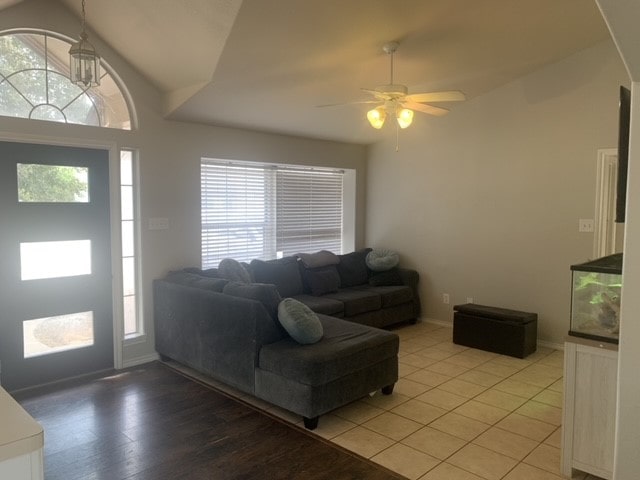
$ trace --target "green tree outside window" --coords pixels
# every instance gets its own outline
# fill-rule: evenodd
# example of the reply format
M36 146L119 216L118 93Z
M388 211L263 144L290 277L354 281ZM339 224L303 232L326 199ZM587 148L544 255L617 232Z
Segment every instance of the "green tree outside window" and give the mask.
M88 201L87 169L83 167L62 166L35 164L18 164L18 198L20 202L44 202L48 203L57 202L71 203Z

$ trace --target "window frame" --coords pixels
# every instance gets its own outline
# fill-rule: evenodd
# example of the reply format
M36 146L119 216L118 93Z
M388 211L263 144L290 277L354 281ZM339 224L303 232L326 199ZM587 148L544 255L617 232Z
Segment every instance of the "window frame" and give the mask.
M138 151L130 148L120 148L118 158L119 173L118 194L120 201L120 209L118 217L120 224L120 234L121 290L120 288L122 334L125 345L140 342L145 336L141 281L141 247L140 242L141 232L139 186L139 164ZM125 298L134 297L135 330L127 334L126 327ZM133 258L133 271L132 294L126 294L124 276L125 278L124 260L128 258ZM131 211L131 219L123 219L123 197L122 186L131 187L132 206ZM126 222L132 222L132 255L125 255L124 240L124 229L122 225ZM131 183L123 183L123 153L128 153L130 157L131 169Z
M39 35L44 37L43 43L44 49L40 54L43 58L44 67L34 66L17 70L10 73L0 73L0 86L6 81L32 107L29 116L19 115L0 115L7 118L22 118L35 121L46 121L71 125L80 125L98 128L108 128L116 130L132 131L138 129L138 122L133 100L124 83L111 66L101 56L102 79L110 78L122 99L128 120L121 120L120 126L102 125L104 115L97 104L104 101L107 96L100 93L100 87L79 88L82 92L64 106L65 108L84 95L89 99L98 121L98 125L90 123L74 122L69 122L58 104L49 102L49 88L45 88L46 102L34 104L26 98L22 92L11 83L6 80L19 73L31 71L45 71L45 81L48 82L48 75L52 74L61 76L71 83L68 77L63 72L49 67L49 64L60 64L59 60L52 61L46 53L48 48L47 44L48 38L56 39L71 46L76 41L65 35L44 29L24 28L0 30L0 37L15 35ZM64 116L64 122L52 119L32 118L32 113L41 107L50 107L59 111ZM104 109L109 109L107 104Z
M282 252L276 243L277 227L277 207L276 203L277 193L276 188L278 171L305 171L310 173L339 174L342 182L341 195L342 210L340 217L341 235L331 248L336 253L340 253L353 250L355 226L349 224L355 222L355 170L339 168L311 166L296 164L289 164L234 160L206 157L202 157L200 162L201 176L201 264L202 268L211 268L216 267L220 260L227 255L242 261L257 258L265 260L278 258L303 251L299 249L295 252ZM269 194L272 199L272 205L264 205L265 226L268 218L272 216L275 220L263 230L271 232L273 245L267 249L264 244L271 243L263 239L262 248L249 250L246 256L235 255L230 249L216 254L210 254L208 247L212 244L207 242L206 235L206 202L211 199L211 195L206 195L205 169L208 164L215 167L248 168L261 169L265 172L274 172L271 181L273 191ZM260 250L262 254L250 253ZM264 191L269 190L265 186Z

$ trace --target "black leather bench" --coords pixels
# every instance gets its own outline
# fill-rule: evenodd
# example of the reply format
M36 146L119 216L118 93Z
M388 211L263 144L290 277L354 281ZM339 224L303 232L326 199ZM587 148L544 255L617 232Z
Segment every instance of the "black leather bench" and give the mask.
M520 358L524 358L535 351L537 347L537 314L475 304L464 304L454 306L454 317L453 342L457 344Z

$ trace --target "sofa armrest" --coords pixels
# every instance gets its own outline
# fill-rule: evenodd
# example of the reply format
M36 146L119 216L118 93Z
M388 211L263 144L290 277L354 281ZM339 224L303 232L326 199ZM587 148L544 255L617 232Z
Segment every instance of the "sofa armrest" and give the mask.
M254 393L254 369L257 364L259 351L262 345L276 341L284 337L282 332L259 301L232 296L161 280L154 280L154 314L156 350L161 354L200 371L249 393Z
M397 267L397 270L402 280L403 284L409 286L413 288L417 287L419 280L419 275L417 271L412 269Z
M416 318L419 318L421 311L421 303L418 288L419 278L419 274L416 270L412 269L398 267L397 269L399 273L402 280L403 284L410 287L413 293L414 314Z

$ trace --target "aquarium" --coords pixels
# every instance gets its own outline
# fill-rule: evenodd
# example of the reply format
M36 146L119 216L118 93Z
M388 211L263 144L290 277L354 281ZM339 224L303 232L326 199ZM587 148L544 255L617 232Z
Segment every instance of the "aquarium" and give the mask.
M620 306L622 279L622 253L612 255L581 264L571 266L572 276L572 289L571 314L569 335L584 337L618 344L619 332Z

